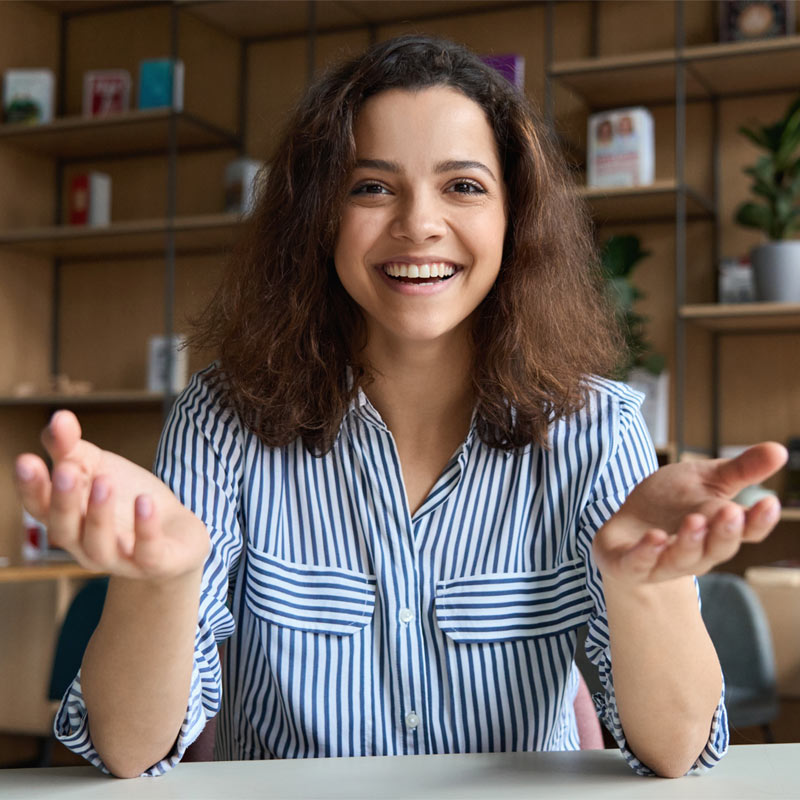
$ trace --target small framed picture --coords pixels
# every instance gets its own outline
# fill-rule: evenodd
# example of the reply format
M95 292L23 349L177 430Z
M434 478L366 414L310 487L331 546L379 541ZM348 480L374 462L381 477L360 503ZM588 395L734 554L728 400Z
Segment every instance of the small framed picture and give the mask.
M719 4L719 37L722 42L757 40L793 34L795 29L794 4L793 0L722 0Z

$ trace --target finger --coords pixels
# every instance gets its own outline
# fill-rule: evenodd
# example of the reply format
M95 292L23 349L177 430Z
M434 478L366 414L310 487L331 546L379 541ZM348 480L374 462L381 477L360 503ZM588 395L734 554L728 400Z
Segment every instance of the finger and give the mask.
M618 569L626 577L644 580L650 575L662 554L669 544L669 538L663 530L651 529L644 534L637 544L620 554L618 562Z
M786 448L776 442L765 442L749 448L734 459L723 459L717 462L716 473L717 482L725 493L732 496L745 487L759 483L767 478L778 470L786 463L788 456Z
M63 464L56 467L53 476L50 511L47 521L48 535L53 543L74 553L78 545L82 523L82 511L83 479L78 469L72 464Z
M18 493L25 509L40 522L45 522L49 513L51 490L51 484L49 472L42 459L32 454L22 454L17 458L15 463L16 485Z
M93 482L89 496L80 545L89 560L98 568L109 569L117 559L118 549L114 528L113 507L114 509L113 488L109 479L105 476L97 476Z
M71 411L59 410L54 413L49 423L42 432L41 439L43 445L53 460L57 462L67 456L81 439L81 428L76 416Z
M154 574L163 563L164 541L156 508L152 498L147 494L137 496L134 506L134 522L135 538L132 555L133 562L147 573Z
M749 542L760 542L768 536L780 519L781 504L776 497L765 497L745 512L745 526L743 534L743 539Z
M677 573L682 574L694 573L704 557L704 549L705 541L708 531L708 522L704 514L689 514L682 522L674 539L667 550L662 561L666 561L666 565Z
M709 523L709 531L706 537L705 556L713 564L718 564L728 560L734 556L740 547L745 523L744 508L731 502L725 504L720 510L715 513Z

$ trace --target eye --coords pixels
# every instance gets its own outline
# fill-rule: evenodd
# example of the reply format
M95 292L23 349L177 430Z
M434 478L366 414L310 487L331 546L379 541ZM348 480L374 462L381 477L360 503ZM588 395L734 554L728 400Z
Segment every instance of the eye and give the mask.
M350 193L355 196L378 195L388 193L386 187L379 183L375 182L365 182L355 187Z
M448 191L460 194L485 194L486 190L481 185L475 181L466 179L460 179L450 184L447 191Z

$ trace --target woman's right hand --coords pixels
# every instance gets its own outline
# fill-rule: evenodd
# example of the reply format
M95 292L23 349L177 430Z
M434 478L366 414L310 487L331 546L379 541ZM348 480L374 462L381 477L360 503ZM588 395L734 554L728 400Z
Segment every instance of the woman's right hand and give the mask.
M81 429L75 414L59 410L42 433L42 442L53 461L52 481L44 460L31 453L21 454L16 461L17 488L25 509L46 526L52 543L66 550L82 565L90 569L124 577L160 581L200 572L209 550L209 535L203 522L182 504L165 484L148 471L117 455L103 450L81 438Z

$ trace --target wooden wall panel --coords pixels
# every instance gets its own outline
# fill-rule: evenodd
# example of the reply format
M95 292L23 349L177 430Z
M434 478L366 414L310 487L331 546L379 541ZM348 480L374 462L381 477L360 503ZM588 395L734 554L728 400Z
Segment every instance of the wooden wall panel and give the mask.
M289 113L309 81L307 44L303 36L254 45L249 50L247 100L248 115L245 140L246 152L254 157L268 161L278 141L280 134L288 119ZM315 72L366 48L369 43L368 31L364 30L346 33L319 35L316 40Z
M545 40L545 8L537 5L501 11L490 14L476 14L378 27L378 38L382 40L405 33L417 32L447 37L464 44L482 54L516 53L525 56L525 81L526 93L541 107L543 103L546 59Z
M598 6L598 26L599 56L605 56L673 48L675 44L675 3L658 0L654 2L642 2L638 0L603 0ZM693 0L684 4L684 25L687 45L705 44L716 40L716 3L711 0Z
M721 403L722 443L728 445L747 444L766 439L785 441L788 435L800 436L800 361L797 355L800 351L800 334L740 335L723 337L721 344L721 367L724 380L721 390L722 399Z

